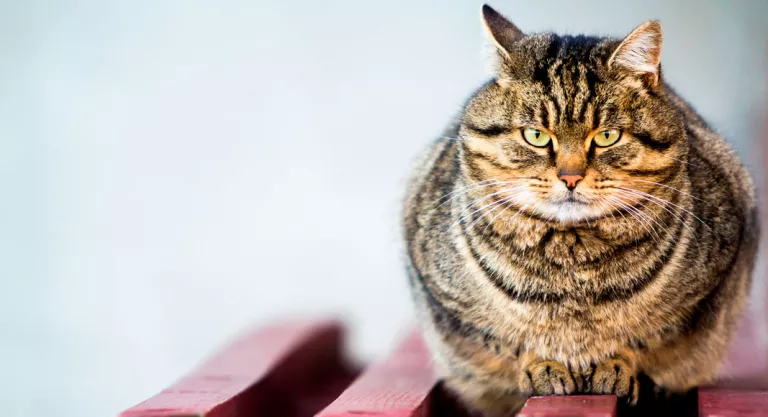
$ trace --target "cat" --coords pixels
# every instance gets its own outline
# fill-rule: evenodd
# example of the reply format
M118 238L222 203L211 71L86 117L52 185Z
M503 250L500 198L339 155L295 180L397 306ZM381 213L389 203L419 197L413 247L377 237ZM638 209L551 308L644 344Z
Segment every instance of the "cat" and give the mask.
M728 145L663 81L661 72L662 28L657 20L643 23L622 40L587 36L561 36L551 33L527 35L486 4L482 9L483 23L496 52L494 76L473 94L442 136L433 142L414 168L404 205L404 231L411 288L429 347L446 386L471 409L489 415L506 415L519 409L528 395L613 394L634 405L639 397L638 375L648 377L658 389L681 393L714 381L748 294L759 232L752 180Z

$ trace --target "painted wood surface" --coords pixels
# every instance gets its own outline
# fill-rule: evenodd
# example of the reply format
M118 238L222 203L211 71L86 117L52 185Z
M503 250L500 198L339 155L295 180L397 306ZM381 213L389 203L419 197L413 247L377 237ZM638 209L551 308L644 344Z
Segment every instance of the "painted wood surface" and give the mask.
M617 417L617 398L612 395L594 396L576 395L574 396L564 396L534 397L529 399L518 417Z
M432 415L437 396L438 380L431 365L430 356L419 333L414 330L389 357L367 369L359 378L332 403L320 413L317 417L367 416L406 417L426 417Z
M120 417L179 417L198 416L221 417L308 417L322 410L317 417L370 416L396 417L465 416L465 412L443 391L431 364L430 356L419 333L415 330L384 360L371 366L353 383L354 374L344 362L342 356L342 330L338 324L329 322L279 324L251 332L233 342L198 368L158 395L122 413ZM768 417L768 376L757 361L752 375L745 374L746 364L759 347L749 341L756 335L742 332L732 353L740 362L729 361L723 369L724 378L717 386L703 388L675 406L657 406L641 411L618 406L616 396L534 397L527 402L520 417L633 417L642 415L687 417L697 415L704 417Z
M768 417L768 282L768 271L756 269L752 290L752 301L747 308L747 313L739 328L726 361L721 372L720 380L716 386L700 388L698 394L698 412L700 417ZM768 219L768 209L764 205L761 209L763 219ZM763 258L767 256L768 245L763 245ZM763 228L763 241L766 237L766 228ZM763 142L763 151L768 150L768 146ZM764 185L768 185L768 181L763 181Z
M338 323L322 321L318 322L297 322L277 324L250 332L235 340L196 369L157 395L121 413L120 417L177 417L196 416L219 417L270 416L293 417L310 416L335 398L353 379L354 375L341 356L343 330Z
M747 389L709 388L703 388L699 390L698 400L699 402L699 413L700 417L768 417L768 391L763 390Z
M713 387L703 387L699 389L698 396L699 417L768 417L768 374L762 373L749 376L741 376L723 380Z

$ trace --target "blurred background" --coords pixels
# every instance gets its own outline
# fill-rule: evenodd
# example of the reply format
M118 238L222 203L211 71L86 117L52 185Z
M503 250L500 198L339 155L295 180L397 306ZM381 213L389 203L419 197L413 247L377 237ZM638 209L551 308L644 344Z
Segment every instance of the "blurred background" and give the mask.
M190 0L82 1L0 0L0 371L0 403L6 416L110 416L160 390L238 331L278 317L332 313L348 321L352 331L356 357L369 360L384 354L412 317L400 250L398 212L410 163L459 108L468 94L489 76L478 1L210 1ZM759 150L766 105L767 1L497 1L490 3L526 32L547 30L622 36L647 19L662 19L664 31L663 74L734 146L761 183Z

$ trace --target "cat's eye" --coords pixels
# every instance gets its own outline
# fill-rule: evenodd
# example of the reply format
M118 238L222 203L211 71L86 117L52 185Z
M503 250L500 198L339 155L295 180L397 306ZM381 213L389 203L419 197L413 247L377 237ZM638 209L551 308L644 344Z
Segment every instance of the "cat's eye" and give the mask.
M610 146L614 144L621 138L622 134L621 130L615 129L608 129L597 133L592 139L596 146L602 147L606 147Z
M525 128L522 133L525 140L530 144L537 147L545 147L550 143L551 139L550 135L540 130L532 128Z

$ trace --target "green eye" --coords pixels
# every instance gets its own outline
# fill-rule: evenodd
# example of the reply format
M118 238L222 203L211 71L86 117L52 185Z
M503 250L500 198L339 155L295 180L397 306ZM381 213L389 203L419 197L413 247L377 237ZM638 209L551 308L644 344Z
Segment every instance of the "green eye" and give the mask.
M525 140L532 145L538 147L545 147L550 143L551 139L550 135L544 132L537 129L531 128L525 128L522 133Z
M598 133L593 137L593 141L596 146L603 147L607 147L612 145L618 141L622 135L622 131L615 129L608 129Z

